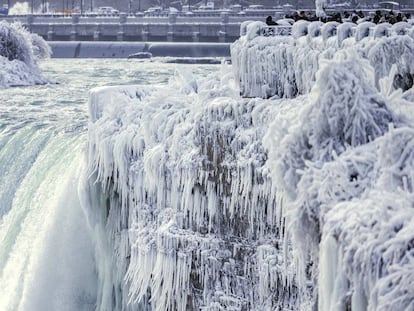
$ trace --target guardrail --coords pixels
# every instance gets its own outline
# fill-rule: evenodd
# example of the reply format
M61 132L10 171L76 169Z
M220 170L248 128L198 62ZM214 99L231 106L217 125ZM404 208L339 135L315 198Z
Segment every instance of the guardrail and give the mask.
M262 28L262 30L261 35L266 37L277 36L286 36L291 35L292 27L293 26L269 26Z
M330 22L324 23L316 22L316 27L312 25L312 34L307 27L313 23L311 22L303 26L301 31L295 31L294 28L298 25L286 26L265 26L261 27L258 35L266 37L279 36L288 36L295 32L295 37L307 36L316 37L320 36L324 39L340 35L340 41L353 36L358 41L367 37L375 37L373 38L388 37L394 35L409 35L414 38L414 19L412 19L407 22L400 22L393 25L387 23L375 24L371 22L365 22L360 24L356 24L348 22L340 24L335 22Z

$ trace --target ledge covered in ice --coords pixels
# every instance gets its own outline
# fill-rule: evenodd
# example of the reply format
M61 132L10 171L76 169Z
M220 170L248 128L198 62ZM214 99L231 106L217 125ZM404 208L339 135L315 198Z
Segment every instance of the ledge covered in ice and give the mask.
M413 175L414 169L413 90L407 83L412 72L412 39L407 36L396 36L367 43L365 49L333 49L329 58L308 57L310 68L317 63L312 74L304 62L293 74L303 72L303 91L291 94L293 98L241 98L238 86L240 75L234 75L230 67L224 66L221 73L197 80L188 73L177 74L166 87L154 88L134 86L93 89L90 96L89 155L89 170L82 185L89 222L96 232L96 250L100 283L98 309L103 310L200 310L390 310L410 310L414 301L413 247L414 217ZM245 64L246 49L277 51L281 43L291 48L293 54L259 54L254 67L246 65L246 77L262 85L253 70L270 63L275 67L261 67L264 74L285 76L277 70L285 70L278 65L287 59L305 59L291 37L285 37L270 45L261 38L240 50L236 69ZM292 89L294 80L283 79L283 89ZM396 54L389 54L390 43ZM276 86L268 85L275 92Z
M104 258L110 258L116 271L112 276L100 270L103 279L113 285L103 287L102 300L115 295L117 304L131 308L148 305L157 310L217 309L236 310L262 309L277 303L287 306L291 305L296 294L291 264L284 258L281 227L282 217L267 171L263 168L267 158L261 140L276 109L281 103L274 102L269 104L263 100L251 101L240 99L228 68L224 75L198 80L187 74L177 75L166 88L158 89L139 87L117 87L96 89L91 92L90 109L90 182L95 182L96 191L106 198L106 211L99 207L90 213L102 212L101 219L110 241L100 252L106 252ZM102 310L111 310L110 302L102 301ZM120 292L112 293L113 287Z

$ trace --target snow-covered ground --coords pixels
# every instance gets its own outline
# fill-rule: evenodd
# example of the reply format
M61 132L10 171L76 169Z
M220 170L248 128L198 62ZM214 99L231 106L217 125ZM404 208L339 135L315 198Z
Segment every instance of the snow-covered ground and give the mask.
M50 57L51 51L46 42L38 35L30 33L19 23L11 24L4 21L0 21L0 30L0 88L15 86L24 86L47 83L49 81L42 76L36 63L40 60Z
M414 43L411 29L405 35L397 34L396 27L390 28L389 36L381 36L383 29L375 28L372 36L367 36L370 25L340 25L334 33L332 24L298 24L292 29L292 36L264 38L258 35L261 24L248 26L244 36L232 46L233 66L224 65L220 74L213 74L206 78L197 78L186 72L177 73L167 86L158 88L139 86L94 89L90 96L89 168L82 185L83 205L89 212L89 222L97 231L98 272L100 279L98 310L133 310L137 308L161 310L315 310L410 310L414 308L413 239L414 125L412 84Z

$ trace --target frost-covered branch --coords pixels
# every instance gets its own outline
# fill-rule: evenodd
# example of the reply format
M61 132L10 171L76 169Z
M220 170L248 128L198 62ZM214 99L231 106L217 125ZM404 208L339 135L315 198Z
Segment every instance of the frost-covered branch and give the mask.
M48 81L41 76L37 67L37 62L41 59L48 58L51 54L51 50L47 43L42 38L35 34L32 34L25 30L20 23L10 24L4 21L0 21L0 64L2 69L0 72L0 87L4 87L20 85L29 85L46 83Z

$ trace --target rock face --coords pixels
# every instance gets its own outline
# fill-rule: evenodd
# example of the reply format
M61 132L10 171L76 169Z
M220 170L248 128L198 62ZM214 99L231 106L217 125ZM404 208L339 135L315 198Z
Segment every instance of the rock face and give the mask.
M327 45L319 38L259 37L247 42L244 37L233 45L233 69L224 66L220 73L197 79L185 72L178 74L166 87L109 87L92 90L90 100L89 151L89 170L81 187L90 224L95 228L97 270L101 281L97 308L101 310L312 310L380 310L395 306L399 309L411 309L414 298L410 285L414 282L412 257L414 140L412 109L414 95L409 87L404 93L395 82L396 73L412 73L412 39L407 36L396 36L352 44L354 38L345 39L341 45L322 53L314 47ZM276 94L289 98L248 99L238 96L247 90L263 98ZM302 54L305 46L311 52L306 61ZM264 93L255 93L259 87L266 86ZM287 71L286 61L296 65ZM253 59L252 50L262 53Z

